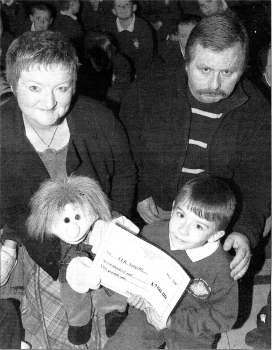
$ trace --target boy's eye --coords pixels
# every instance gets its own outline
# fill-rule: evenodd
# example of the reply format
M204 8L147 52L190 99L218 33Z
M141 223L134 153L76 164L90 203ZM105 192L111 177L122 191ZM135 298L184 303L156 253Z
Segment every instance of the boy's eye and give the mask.
M81 218L79 214L76 214L75 216L75 220L80 220L80 218Z
M184 216L184 214L180 212L177 213L178 217L183 218Z
M196 227L198 230L203 230L203 227L201 225L197 224Z

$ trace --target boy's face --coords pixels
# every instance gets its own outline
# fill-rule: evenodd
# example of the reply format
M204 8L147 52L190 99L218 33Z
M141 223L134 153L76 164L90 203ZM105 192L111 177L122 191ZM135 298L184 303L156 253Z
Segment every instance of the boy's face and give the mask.
M132 17L134 11L135 13L136 9L136 5L133 5L133 2L130 0L116 0L114 1L114 5L113 14L116 15L119 19L124 20L126 20Z
M71 6L72 14L74 15L78 14L78 13L80 9L80 4L79 0L73 0L72 2L71 0L70 8Z
M186 44L190 34L192 30L195 26L196 25L192 23L189 23L185 24L180 24L179 23L177 32L179 40L179 41L182 47L185 49Z
M52 22L51 14L47 11L41 10L36 9L33 15L29 15L31 20L34 24L35 31L38 31L47 30Z
M212 242L218 240L224 233L224 231L217 231L217 223L201 218L189 210L183 205L178 203L177 205L173 207L169 224L169 228L170 238L172 244L176 249L181 250L185 250L199 247L204 245L207 241Z

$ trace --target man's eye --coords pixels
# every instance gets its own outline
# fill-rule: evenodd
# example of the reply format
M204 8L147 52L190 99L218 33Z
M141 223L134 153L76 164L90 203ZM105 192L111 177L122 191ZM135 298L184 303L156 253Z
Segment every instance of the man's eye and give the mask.
M206 68L203 68L200 70L204 73L209 73L210 72L210 68L204 67Z
M30 89L31 91L38 92L39 91L39 87L37 86L31 86Z
M222 74L227 77L228 77L232 75L232 72L228 70L224 70L223 72L222 70Z

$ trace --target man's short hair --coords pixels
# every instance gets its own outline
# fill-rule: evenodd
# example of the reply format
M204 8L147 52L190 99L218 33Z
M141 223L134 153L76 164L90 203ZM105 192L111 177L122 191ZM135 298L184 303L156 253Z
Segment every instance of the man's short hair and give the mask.
M216 177L204 176L200 176L189 181L181 188L175 200L174 208L178 205L184 206L198 216L206 220L215 222L218 226L218 230L225 230L228 226L233 216L236 205L236 199L234 194L228 184L226 180Z
M30 31L25 33L13 41L7 52L6 59L6 75L7 81L15 90L22 71L26 71L35 66L40 66L49 67L53 65L60 65L69 70L73 80L74 85L77 77L77 70L79 63L74 47L65 39L61 33L49 31Z
M216 14L201 20L193 29L187 41L185 52L185 61L187 65L194 60L196 47L199 43L203 48L207 48L215 52L221 52L226 49L230 48L239 43L243 53L243 61L242 70L244 70L247 62L248 44L248 36L245 28L237 17L232 13L226 13L222 14Z
M46 3L40 3L39 2L31 4L30 9L31 14L34 15L34 14L36 10L44 11L49 13L52 18L53 16L53 12L51 7Z

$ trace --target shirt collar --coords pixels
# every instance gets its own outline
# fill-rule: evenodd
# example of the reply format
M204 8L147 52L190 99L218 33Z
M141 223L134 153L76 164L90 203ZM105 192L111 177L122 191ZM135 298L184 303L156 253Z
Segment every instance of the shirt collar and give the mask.
M126 30L130 32L133 32L134 31L135 21L135 14L133 14L133 17L132 22L127 28L123 28L121 25L119 18L116 18L116 21L118 32L122 32L122 31Z
M211 255L216 251L220 244L220 243L219 239L218 241L209 243L209 242L202 246L197 248L194 248L186 250L185 249L186 253L192 262L200 261L201 260ZM170 247L171 250L179 250L172 245L170 237L170 233L169 235Z
M62 10L60 12L61 15L65 15L70 17L74 20L77 20L77 17L76 16L66 12Z

